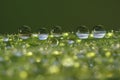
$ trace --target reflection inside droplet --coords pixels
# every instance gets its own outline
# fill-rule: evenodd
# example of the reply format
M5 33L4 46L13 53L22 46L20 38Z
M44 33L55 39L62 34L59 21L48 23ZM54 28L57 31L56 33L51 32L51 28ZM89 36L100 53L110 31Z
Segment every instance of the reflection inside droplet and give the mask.
M8 42L9 40L9 38L7 34L3 35L3 40L4 42Z
M68 44L73 44L74 42L74 40L68 40Z
M38 34L36 33L32 33L32 35L30 36L34 37L38 37Z
M20 35L18 36L22 39L27 39L31 37L28 35Z
M39 36L39 40L46 40L48 38L48 34L39 34L38 38Z

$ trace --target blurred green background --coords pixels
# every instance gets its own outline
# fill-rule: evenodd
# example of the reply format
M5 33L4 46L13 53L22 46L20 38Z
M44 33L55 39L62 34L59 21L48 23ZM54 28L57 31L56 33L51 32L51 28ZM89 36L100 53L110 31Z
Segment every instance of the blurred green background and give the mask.
M15 33L17 32L17 28L22 25L27 25L33 28L31 29L34 31L35 31L40 27L46 27L51 28L51 25L58 25L62 26L64 32L65 31L71 31L75 29L78 25L84 25L88 26L89 29L95 25L101 24L105 26L106 29L118 29L120 24L120 0L1 0L0 3L0 33Z

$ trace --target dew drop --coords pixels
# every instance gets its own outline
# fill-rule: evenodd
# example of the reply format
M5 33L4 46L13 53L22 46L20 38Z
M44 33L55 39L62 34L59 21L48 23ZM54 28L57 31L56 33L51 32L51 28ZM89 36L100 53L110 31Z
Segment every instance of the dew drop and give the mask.
M49 43L50 43L51 46L56 46L60 43L59 42L56 38L51 38Z
M48 37L48 32L46 28L42 28L40 29L39 30L39 35L38 36L39 40L46 40Z
M21 57L23 54L20 52L16 52L14 55L17 57Z
M96 38L103 38L105 36L106 32L102 25L98 25L94 27L93 28L93 37Z
M116 30L114 33L114 37L116 38L120 38L120 29Z
M67 41L69 45L70 43L70 45L75 43L75 37L73 33L70 33L69 37L68 35L68 40Z
M0 62L4 61L3 57L0 57Z
M31 34L31 28L30 27L26 25L22 25L18 30L19 34L19 38L24 39L24 40L30 38Z
M62 30L61 26L54 26L51 31L51 34L55 37L60 37L62 34Z
M68 40L68 44L73 44L74 42L74 40Z
M9 40L9 39L8 35L4 35L3 37L3 41L6 42L10 41Z
M82 25L82 26L77 27L77 31L76 34L78 38L83 39L87 39L89 35L89 31L86 26Z
M37 33L32 33L32 35L31 36L35 38L36 37L37 39L38 35Z
M18 41L19 40L19 36L17 34L13 35L13 39L12 37L13 41Z

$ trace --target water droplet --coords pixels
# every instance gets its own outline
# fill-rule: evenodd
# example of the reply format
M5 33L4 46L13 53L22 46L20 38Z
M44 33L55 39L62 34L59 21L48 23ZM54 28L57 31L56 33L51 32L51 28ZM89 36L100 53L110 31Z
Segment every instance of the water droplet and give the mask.
M4 61L3 57L0 57L0 62L3 62Z
M18 41L19 39L19 37L16 33L13 37L13 41Z
M77 31L76 34L78 38L83 39L87 39L89 35L89 31L86 26L82 25L82 26L77 27Z
M39 35L38 36L39 40L46 40L48 37L48 30L47 32L46 28L43 28L39 29Z
M18 53L17 51L14 55L17 57L21 57L23 54L22 53L18 51Z
M9 38L8 37L4 37L3 40L4 42L8 42L9 40Z
M4 36L3 34L3 40L4 42L8 42L9 41L9 37L6 33Z
M51 31L52 35L55 37L60 37L62 34L62 30L61 26L54 26Z
M32 33L32 37L36 37L37 39L38 35L37 33L36 33Z
M59 42L56 38L51 38L49 43L50 43L51 46L56 46L60 43Z
M98 25L94 27L93 28L93 37L96 38L103 38L105 36L106 32L102 25Z
M31 34L31 28L28 26L25 25L21 26L18 30L20 39L21 38L22 39L26 39L30 38Z
M68 40L68 44L73 44L74 42L74 40Z
M75 35L72 33L71 32L69 36L68 37L68 41L67 39L68 44L72 44L75 43Z
M116 38L120 38L120 29L116 30L114 33L114 37Z

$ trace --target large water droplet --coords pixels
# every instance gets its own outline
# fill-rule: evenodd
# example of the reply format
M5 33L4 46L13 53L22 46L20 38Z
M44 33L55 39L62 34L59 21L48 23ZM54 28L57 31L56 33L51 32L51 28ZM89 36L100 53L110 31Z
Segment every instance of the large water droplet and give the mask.
M93 28L93 37L96 38L103 38L105 36L106 32L102 25L98 25L94 27Z
M54 26L51 31L51 34L55 37L59 37L63 34L60 33L62 33L62 29L61 26Z
M48 37L48 32L46 28L42 28L40 29L39 30L39 35L38 36L39 40L46 40Z
M82 25L82 26L77 27L77 31L76 34L78 38L83 39L87 39L89 35L89 31L86 26Z
M31 28L28 26L25 25L21 26L18 30L20 39L21 38L22 39L26 39L30 38L31 34Z

